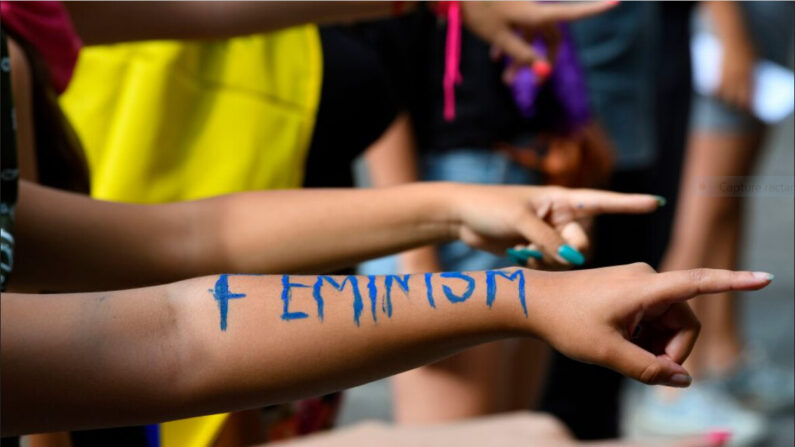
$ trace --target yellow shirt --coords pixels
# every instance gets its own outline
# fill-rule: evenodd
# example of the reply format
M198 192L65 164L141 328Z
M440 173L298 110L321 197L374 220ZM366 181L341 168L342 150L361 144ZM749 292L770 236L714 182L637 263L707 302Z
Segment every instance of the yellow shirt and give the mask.
M322 52L318 32L314 26L301 26L273 33L216 41L157 41L86 48L81 52L71 84L61 98L61 104L84 145L91 174L92 196L101 199L133 202L156 203L199 198L245 190L299 187L302 183L305 158L312 134L322 81Z
M322 80L322 53L319 35L315 26L301 26L273 33L216 41L160 41L92 47L82 49L71 83L59 100L83 144L91 174L91 194L97 199L142 203L159 203L193 199L249 190L301 187L305 160L315 121ZM161 424L161 442L164 447L205 447L213 442L225 418L222 414Z

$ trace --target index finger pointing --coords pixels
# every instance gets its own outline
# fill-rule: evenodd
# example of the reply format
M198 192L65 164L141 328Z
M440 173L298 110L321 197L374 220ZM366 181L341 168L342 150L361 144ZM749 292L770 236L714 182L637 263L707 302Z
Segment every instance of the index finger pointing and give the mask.
M572 21L592 16L607 11L615 6L620 2L614 1L598 1L599 2L563 3L551 3L537 4L537 9L534 13L536 23L543 23L561 21Z
M657 209L665 204L665 199L659 196L644 194L630 194L587 189L571 190L569 197L573 209L577 218L586 217L590 217L602 214L638 214L649 213Z
M650 298L652 304L670 303L684 301L699 295L744 290L758 290L768 285L774 277L770 273L762 272L735 271L715 269L694 269L690 270L675 271L658 274L654 281L653 292Z

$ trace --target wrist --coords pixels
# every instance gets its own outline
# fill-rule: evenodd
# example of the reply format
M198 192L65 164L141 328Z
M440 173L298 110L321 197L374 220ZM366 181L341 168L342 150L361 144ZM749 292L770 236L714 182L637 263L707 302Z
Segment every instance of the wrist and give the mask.
M495 295L492 310L498 312L502 330L513 336L534 337L543 338L538 322L544 319L540 307L543 300L541 296L542 292L539 288L538 271L525 268L510 267L493 271L487 271L485 280L486 296L487 303L491 294Z
M458 210L456 184L447 182L421 182L403 186L411 191L413 200L419 205L417 209L420 225L432 227L435 237L433 243L440 243L452 241L459 239L461 220Z

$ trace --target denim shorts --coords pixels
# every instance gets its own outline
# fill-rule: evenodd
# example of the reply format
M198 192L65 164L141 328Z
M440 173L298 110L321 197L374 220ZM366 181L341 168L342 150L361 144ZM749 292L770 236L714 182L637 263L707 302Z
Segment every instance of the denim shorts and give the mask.
M515 163L499 152L488 149L458 149L449 151L431 152L423 155L420 162L421 180L426 181L447 181L483 184L509 184L530 185L539 183L539 177L535 172ZM441 245L438 251L442 269L446 271L465 271L503 268L513 264L506 258L471 248L461 241ZM387 274L394 273L398 267L396 255L373 260L360 264L359 271L363 274Z

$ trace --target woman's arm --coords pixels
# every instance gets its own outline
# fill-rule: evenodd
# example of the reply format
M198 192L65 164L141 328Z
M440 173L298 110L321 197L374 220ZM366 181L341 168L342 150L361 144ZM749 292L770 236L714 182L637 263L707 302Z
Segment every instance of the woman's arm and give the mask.
M193 2L166 1L162 2L79 2L65 2L79 35L88 44L101 44L140 40L165 39L213 39L265 32L307 23L337 23L386 17L412 9L416 2L371 1L367 2L324 1L289 2L241 2L227 1ZM583 2L568 5L531 2L461 2L462 21L474 32L522 64L529 64L539 58L528 42L516 36L515 27L533 29L559 21L570 21L600 13L614 6L617 2Z
M8 289L21 292L103 290L158 284L225 271L245 273L322 272L409 248L461 238L474 247L499 252L521 241L536 241L549 260L566 263L557 253L564 241L558 232L576 223L576 219L602 213L647 213L659 206L654 196L547 187L483 186L441 183L411 184L387 188L355 190L336 189L286 190L243 193L190 202L156 205L141 205L106 202L21 181L16 216L16 237L15 262Z
M769 283L769 275L705 270L656 274L646 265L627 266L562 273L541 272L523 269L396 276L217 275L161 286L126 291L63 295L29 295L5 293L0 301L3 435L153 422L278 403L338 390L421 365L473 345L502 337L535 335L547 340L561 351L578 359L605 365L645 382L687 386L687 372L680 366L694 343L699 324L682 301L696 294L763 287ZM626 340L641 326L642 347Z
M9 289L19 291L62 291L114 289L161 283L223 271L264 273L282 271L325 271L352 264L362 259L426 243L454 238L455 224L449 221L441 194L430 192L439 188L410 187L379 190L293 190L244 193L197 201L158 205L142 205L105 202L28 183L21 182L17 213L17 250Z
M419 181L419 162L410 118L407 113L401 113L379 139L368 148L364 155L370 186L378 188L387 187L415 182ZM397 271L405 273L442 271L435 246L429 245L401 253L398 259L399 266Z
M65 4L79 34L86 44L103 44L127 41L161 39L193 39L224 38L271 31L307 23L333 23L387 17L396 11L393 2L375 1L352 2L338 1L315 1L295 2L285 1L263 2L229 1L177 1L149 2L143 1L113 2L76 1ZM415 2L405 2L403 9L410 10Z

